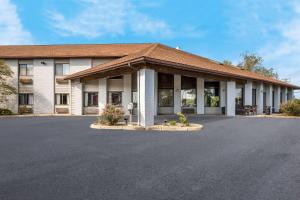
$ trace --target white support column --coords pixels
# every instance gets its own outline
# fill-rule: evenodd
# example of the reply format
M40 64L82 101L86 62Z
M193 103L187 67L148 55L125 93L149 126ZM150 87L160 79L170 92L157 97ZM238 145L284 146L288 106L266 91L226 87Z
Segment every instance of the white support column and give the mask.
M280 96L281 90L280 86L277 86L274 90L274 96L275 96L274 100L275 112L279 112L280 108Z
M131 102L131 74L127 74L123 76L123 91L122 104L125 114L128 115L130 114L128 110L127 109L128 104Z
M259 83L257 86L256 93L257 110L258 115L259 114L263 114L263 99L264 87L263 83Z
M252 81L247 81L247 83L245 85L244 101L244 105L248 105L247 106L249 105L252 106L252 93L253 85Z
M266 88L266 106L267 106L271 107L271 112L272 114L272 99L273 101L272 95L273 89L272 85L268 85Z
M229 116L235 116L236 112L235 105L236 89L236 82L234 81L228 81L227 83L226 100L227 98L226 105L226 115Z
M81 80L77 79L71 81L71 114L74 115L82 115L83 111L83 84L79 81Z
M155 72L155 79L154 94L154 113L155 117L157 115L158 101L158 95L157 97L158 93L158 74L159 73Z
M226 107L226 88L227 86L225 81L221 81L220 84L220 105L221 109L222 107Z
M197 114L204 114L204 79L202 78L197 78Z
M282 103L286 103L287 101L287 94L288 92L286 87L282 89Z
M107 103L107 78L101 78L99 79L99 83L98 100L98 104L99 114L101 114Z
M289 88L291 89L288 89L287 99L290 100L292 100L294 97L294 93L293 89Z
M155 75L155 71L151 69L140 69L138 75L139 73L139 78L138 80L139 84L138 90L139 88L138 96L139 94L139 112L139 124L144 127L154 125L154 104L155 106L154 99Z
M175 114L179 112L181 112L181 75L179 75L175 74L174 77L174 112Z

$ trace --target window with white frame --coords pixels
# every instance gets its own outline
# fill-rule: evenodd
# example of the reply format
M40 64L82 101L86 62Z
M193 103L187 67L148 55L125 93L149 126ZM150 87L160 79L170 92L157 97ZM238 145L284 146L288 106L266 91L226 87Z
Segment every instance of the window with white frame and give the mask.
M85 107L97 107L98 105L98 92L85 92L85 97L84 95L85 100L84 103Z
M22 76L32 76L33 74L33 65L31 64L19 64L19 74Z
M108 103L114 105L118 106L122 105L122 92L108 92Z
M33 94L25 93L21 94L19 94L19 105L33 105Z
M58 76L63 76L69 74L70 70L70 65L67 63L64 64L60 63L56 63L55 66L55 75Z
M60 94L55 94L55 104L58 105L69 105L69 94L63 93L58 93Z

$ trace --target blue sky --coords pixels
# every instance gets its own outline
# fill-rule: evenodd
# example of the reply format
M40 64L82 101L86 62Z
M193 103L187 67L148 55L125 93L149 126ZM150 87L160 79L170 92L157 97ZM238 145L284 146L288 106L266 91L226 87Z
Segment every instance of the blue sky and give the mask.
M240 59L240 54L247 51L257 53L264 58L266 66L272 67L279 72L281 78L288 78L293 82L300 85L300 0L263 0L212 0L208 1L196 0L159 0L155 1L139 0L41 0L0 0L0 44L52 44L75 43L127 43L160 42L174 47L179 46L184 50L188 51L220 61L227 59L237 63Z

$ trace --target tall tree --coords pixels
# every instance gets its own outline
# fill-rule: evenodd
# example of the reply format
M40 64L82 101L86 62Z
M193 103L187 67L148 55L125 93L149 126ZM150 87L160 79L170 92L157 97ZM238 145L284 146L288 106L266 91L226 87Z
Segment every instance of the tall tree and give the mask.
M274 70L273 68L267 68L263 66L263 58L257 54L251 53L246 52L241 55L242 59L242 60L238 65L238 67L244 70L252 71L260 74L267 77L270 77L278 79L278 75Z
M5 62L4 60L0 60L0 103L4 103L9 95L16 94L17 92L16 88L9 84L8 81L9 78L12 78L14 73L13 72L10 68Z

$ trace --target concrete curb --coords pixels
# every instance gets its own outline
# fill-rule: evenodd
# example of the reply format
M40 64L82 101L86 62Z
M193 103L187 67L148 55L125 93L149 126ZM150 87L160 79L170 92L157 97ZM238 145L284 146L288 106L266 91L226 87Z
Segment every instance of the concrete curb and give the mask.
M189 124L191 125L187 127L175 126L170 126L156 125L148 127L143 127L135 125L131 126L120 125L112 126L104 125L92 124L91 123L90 128L96 129L109 130L130 130L134 131L141 130L148 131L146 130L155 131L185 131L189 132L194 131L200 131L203 129L203 125L197 124Z
M250 116L246 116L249 117L264 118L271 118L286 119L300 119L300 116L293 116L279 115L274 114L272 115L262 115Z
M32 117L89 117L93 116L95 117L100 115L78 115L62 114L25 114L23 115L0 115L0 118L15 118Z

